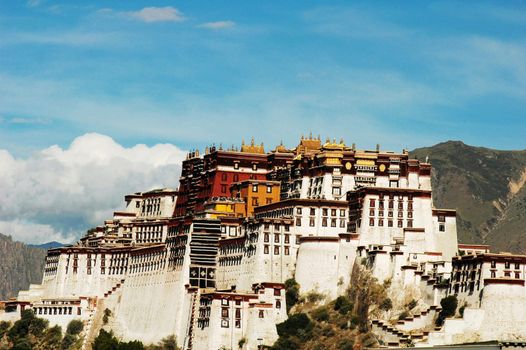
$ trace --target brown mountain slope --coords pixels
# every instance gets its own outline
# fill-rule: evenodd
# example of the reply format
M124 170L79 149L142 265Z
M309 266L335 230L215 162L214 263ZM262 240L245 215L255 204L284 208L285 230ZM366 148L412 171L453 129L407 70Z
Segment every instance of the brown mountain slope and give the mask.
M13 241L10 236L0 235L0 300L4 300L10 297L15 297L20 289L27 289L30 283L41 283L46 250L38 248L32 248L20 242Z
M526 253L526 151L502 151L478 147L472 147L458 141L449 141L430 147L420 148L411 152L412 156L424 161L428 156L433 168L434 203L437 207L454 208L458 210L458 227L459 241L463 243L481 243L492 244L492 251L508 251Z

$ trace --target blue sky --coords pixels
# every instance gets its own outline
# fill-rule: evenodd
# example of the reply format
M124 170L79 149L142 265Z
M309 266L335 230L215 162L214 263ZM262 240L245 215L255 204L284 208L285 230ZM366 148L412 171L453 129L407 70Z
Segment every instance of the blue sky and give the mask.
M301 134L309 132L344 139L361 147L374 147L376 143L393 150L423 146L450 139L460 139L469 144L505 149L526 149L526 4L522 1L469 2L463 1L415 2L369 1L315 2L249 1L68 1L37 0L25 1L0 0L0 148L22 157L54 144L65 147L76 137L91 132L108 135L123 145L171 143L183 149L202 147L210 143L239 144L243 136L274 145L282 140L293 147Z
M302 134L314 133L356 143L359 148L373 148L379 142L383 149L397 150L426 146L450 139L461 140L469 144L504 149L526 149L526 4L522 1L355 2L273 1L74 1L32 0L28 1L0 0L0 219L0 232L11 234L17 240L40 243L52 240L71 242L121 208L123 194L163 187L177 187L183 151L212 144L236 145L252 136L270 146L282 140L287 146L294 147Z

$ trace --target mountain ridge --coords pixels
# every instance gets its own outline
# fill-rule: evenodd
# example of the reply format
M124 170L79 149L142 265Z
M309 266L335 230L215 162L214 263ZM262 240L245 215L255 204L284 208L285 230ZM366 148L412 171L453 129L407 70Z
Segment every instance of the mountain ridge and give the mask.
M414 157L423 161L427 159L432 165L432 181L434 192L434 202L437 207L441 207L457 209L458 231L459 241L463 243L482 243L492 245L492 251L508 251L516 253L526 253L526 241L523 237L526 232L526 150L495 150L490 148L471 146L461 141L447 141L428 147L418 148L409 153Z
M46 252L44 249L30 247L22 242L14 241L11 236L0 233L0 300L5 300L11 297L15 297L19 290L27 289L31 283L41 283Z

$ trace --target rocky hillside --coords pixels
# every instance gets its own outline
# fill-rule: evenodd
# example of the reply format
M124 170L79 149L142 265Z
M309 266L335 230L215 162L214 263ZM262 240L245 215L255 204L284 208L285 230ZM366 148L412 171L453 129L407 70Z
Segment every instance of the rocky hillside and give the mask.
M458 212L458 227L459 241L463 243L483 243L492 245L492 251L508 251L522 253L526 253L526 150L520 151L502 151L478 147L472 147L458 141L449 141L430 147L415 149L411 155L423 161L428 157L433 167L434 202L436 207L455 208Z
M10 236L0 234L0 300L4 300L10 297L16 296L18 291L24 289L28 288L30 283L41 283L44 261L46 254L46 250L38 248L32 248L20 242L13 241Z

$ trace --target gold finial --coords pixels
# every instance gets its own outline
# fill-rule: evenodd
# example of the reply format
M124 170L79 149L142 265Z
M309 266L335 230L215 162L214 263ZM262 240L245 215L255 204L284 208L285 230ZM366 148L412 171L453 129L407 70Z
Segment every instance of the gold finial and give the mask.
M344 139L342 138L340 138L340 144L343 145L344 143Z
M326 139L326 143L330 143L330 139L328 136Z
M312 140L312 131L310 131L309 136L309 140Z
M252 135L251 142L251 146L254 146L254 138Z
M379 152L380 150L380 144L377 144L376 147L376 152Z
M302 140L304 140L304 136L302 132L301 139Z
M356 148L356 144L354 143L352 143L352 150L354 151Z
M245 145L244 136L242 139L242 146L244 146Z
M318 134L317 140L321 141L321 136L322 135Z
M220 143L219 148L219 150L223 150L222 143Z

